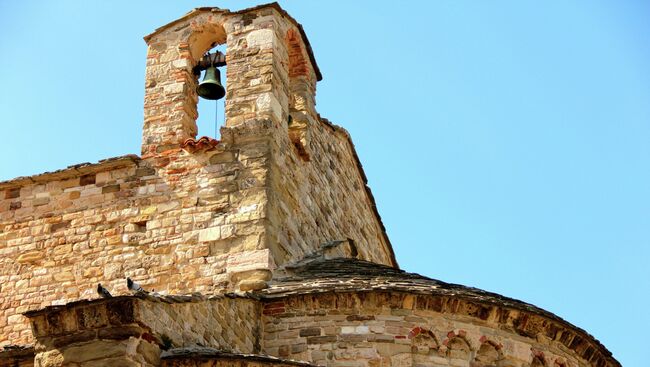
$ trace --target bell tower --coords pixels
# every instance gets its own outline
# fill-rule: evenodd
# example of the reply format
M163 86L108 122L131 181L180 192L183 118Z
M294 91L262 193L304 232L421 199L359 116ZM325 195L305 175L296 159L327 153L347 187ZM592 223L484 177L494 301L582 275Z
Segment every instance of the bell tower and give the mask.
M160 177L178 189L192 188L195 179L199 188L180 193L206 208L214 218L196 231L198 236L184 236L199 246L207 245L209 254L228 255L227 264L247 264L242 268L236 265L226 268L234 287L253 273L253 281L269 280L273 269L323 251L322 246L335 240L353 244L355 257L396 266L393 252L380 220L348 133L324 119L315 110L316 82L322 78L302 26L275 3L235 12L216 8L199 8L145 36L148 47L146 74L142 158L155 167ZM225 96L225 122L221 130L221 142L207 137L197 139L197 65L203 66L205 52L219 44L226 44L227 84ZM221 177L224 169L232 171L228 179ZM340 251L349 255L350 248Z
M294 20L276 5L259 7L236 13L216 8L198 8L181 18L158 29L153 33L145 37L148 47L145 89L145 116L143 134L142 155L148 157L178 147L187 139L196 137L197 78L193 71L206 51L218 44L227 44L228 86L226 93L226 112L225 127L232 127L267 120L277 129L286 131L292 87L289 66L289 47L295 47L294 54L311 60L300 65L304 75L309 76L312 93L318 77L313 59L308 56L308 46L298 37L292 35L300 32Z

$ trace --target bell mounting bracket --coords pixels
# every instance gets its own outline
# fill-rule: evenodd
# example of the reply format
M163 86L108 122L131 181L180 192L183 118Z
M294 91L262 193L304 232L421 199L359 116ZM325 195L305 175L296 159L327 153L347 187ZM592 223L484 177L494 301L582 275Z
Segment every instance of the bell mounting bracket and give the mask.
M205 70L211 66L220 67L226 65L226 55L219 51L212 53L207 53L199 60L197 64L193 69L193 73L198 76L200 75L201 71Z

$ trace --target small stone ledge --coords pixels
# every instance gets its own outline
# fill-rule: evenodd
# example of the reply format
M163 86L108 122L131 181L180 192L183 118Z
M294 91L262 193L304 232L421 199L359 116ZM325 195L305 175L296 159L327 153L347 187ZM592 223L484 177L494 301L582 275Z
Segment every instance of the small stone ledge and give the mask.
M258 300L259 296L252 294L230 293L211 295L204 295L200 293L195 293L183 295L163 295L155 293L149 293L142 292L131 295L125 296L117 296L109 298L86 299L67 303L64 305L54 305L45 307L41 309L33 310L24 313L23 315L29 318L35 317L41 315L45 315L60 311L77 307L90 306L119 302L125 300L143 300L152 302L173 303L194 303L209 300L214 300L228 298L235 299L233 298L253 299Z
M199 294L166 296L141 292L130 296L121 296L102 299L78 301L59 306L50 306L40 310L30 311L24 314L30 322L38 351L55 349L82 342L97 340L126 340L132 337L145 340L162 348L181 347L198 343L203 345L216 346L247 352L253 351L259 319L249 319L249 315L259 313L261 309L260 303L253 297L245 295L230 294L206 296ZM223 334L216 330L216 325L231 324L240 324L240 329L236 332ZM186 322L197 327L190 330L184 329Z
M82 163L69 166L66 168L54 171L42 173L30 176L23 176L0 182L0 190L10 189L36 183L44 183L57 180L63 180L119 168L137 164L141 161L141 157L131 154L101 160L96 163Z
M318 366L309 362L288 359L284 359L267 355L254 354L236 353L205 347L188 347L186 348L176 348L165 351L161 353L161 360L178 360L182 359L197 360L217 360L221 359L226 360L236 360L254 362L260 362L264 364L300 366L304 367Z
M116 340L127 339L132 336L139 337L149 332L149 328L138 319L137 304L140 300L134 297L116 297L97 301L81 301L61 306L51 306L40 310L28 312L24 314L30 321L33 333L38 345L47 348L52 347L56 348L67 345L99 338Z

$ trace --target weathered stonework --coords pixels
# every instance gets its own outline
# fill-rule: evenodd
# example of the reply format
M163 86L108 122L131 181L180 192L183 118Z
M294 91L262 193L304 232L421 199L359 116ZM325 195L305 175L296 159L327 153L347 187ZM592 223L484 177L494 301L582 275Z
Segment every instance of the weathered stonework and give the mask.
M0 366L166 366L277 367L325 365L346 367L413 366L619 366L610 352L586 332L532 305L474 289L449 284L400 271L348 132L321 117L315 110L316 83L321 77L308 41L300 25L275 3L235 12L214 8L199 8L145 37L148 46L141 156L129 155L0 183ZM225 43L227 65L226 120L218 139L196 136L197 100L195 67L206 50ZM150 292L132 294L125 284L128 276ZM109 290L113 298L98 298L97 283Z
M569 347L558 340L543 335L530 337L523 334L513 322L524 316L521 312L485 307L486 314L476 314L471 311L478 305L470 305L430 296L399 293L373 292L374 293L324 294L292 297L266 305L264 311L264 328L263 353L285 358L311 361L317 365L338 366L381 366L385 365L407 367L420 365L429 366L529 366L536 356L543 356L545 366L581 366L585 364Z
M169 294L193 291L210 294L237 289L247 290L263 287L275 267L317 251L319 244L335 239L354 239L361 258L395 265L395 260L346 131L319 118L314 109L313 96L317 75L296 22L275 5L235 13L210 8L197 10L146 38L149 45L147 62L142 157L127 156L93 164L74 166L64 170L0 183L0 337L0 345L32 343L23 312L48 306L94 297L96 284L101 282L115 294L125 294L124 278L128 276L150 289ZM218 144L196 149L182 149L181 143L196 136L196 78L191 68L213 43L228 43L227 119ZM290 138L287 120L290 113L305 126L300 129L310 136L305 148L316 158L306 162Z
M143 353L137 352L137 348L147 348L146 363L159 364L160 349L189 346L197 344L216 347L226 350L251 353L259 349L259 305L253 300L242 298L213 297L207 299L203 297L153 297L143 295L139 297L118 297L90 302L84 301L27 313L36 339L36 359L51 359L53 354L66 361L77 362L108 358L106 354L96 353L95 349L109 350L113 357L136 359ZM89 352L87 346L94 345ZM228 325L238 325L229 329ZM65 351L69 349L69 357Z
M163 353L162 358L162 367L170 367L309 367L314 366L309 363L252 354L230 353L217 350L210 348L198 347L200 348L184 348L176 349Z

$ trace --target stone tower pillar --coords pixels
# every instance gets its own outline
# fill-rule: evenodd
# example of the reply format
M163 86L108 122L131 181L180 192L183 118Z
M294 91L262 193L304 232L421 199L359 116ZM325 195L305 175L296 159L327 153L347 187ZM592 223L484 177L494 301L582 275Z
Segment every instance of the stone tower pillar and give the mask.
M226 126L231 127L263 120L271 121L274 128L286 131L286 123L289 113L289 96L290 90L287 46L285 42L286 35L295 33L294 26L275 6L249 10L243 13L235 13L215 8L200 8L165 26L145 38L148 48L145 90L145 116L143 134L142 154L145 158L180 146L186 139L196 137L197 131L196 125L198 97L196 93L197 79L192 70L204 53L215 46L222 44L227 44L227 63ZM305 63L304 68L311 67Z

